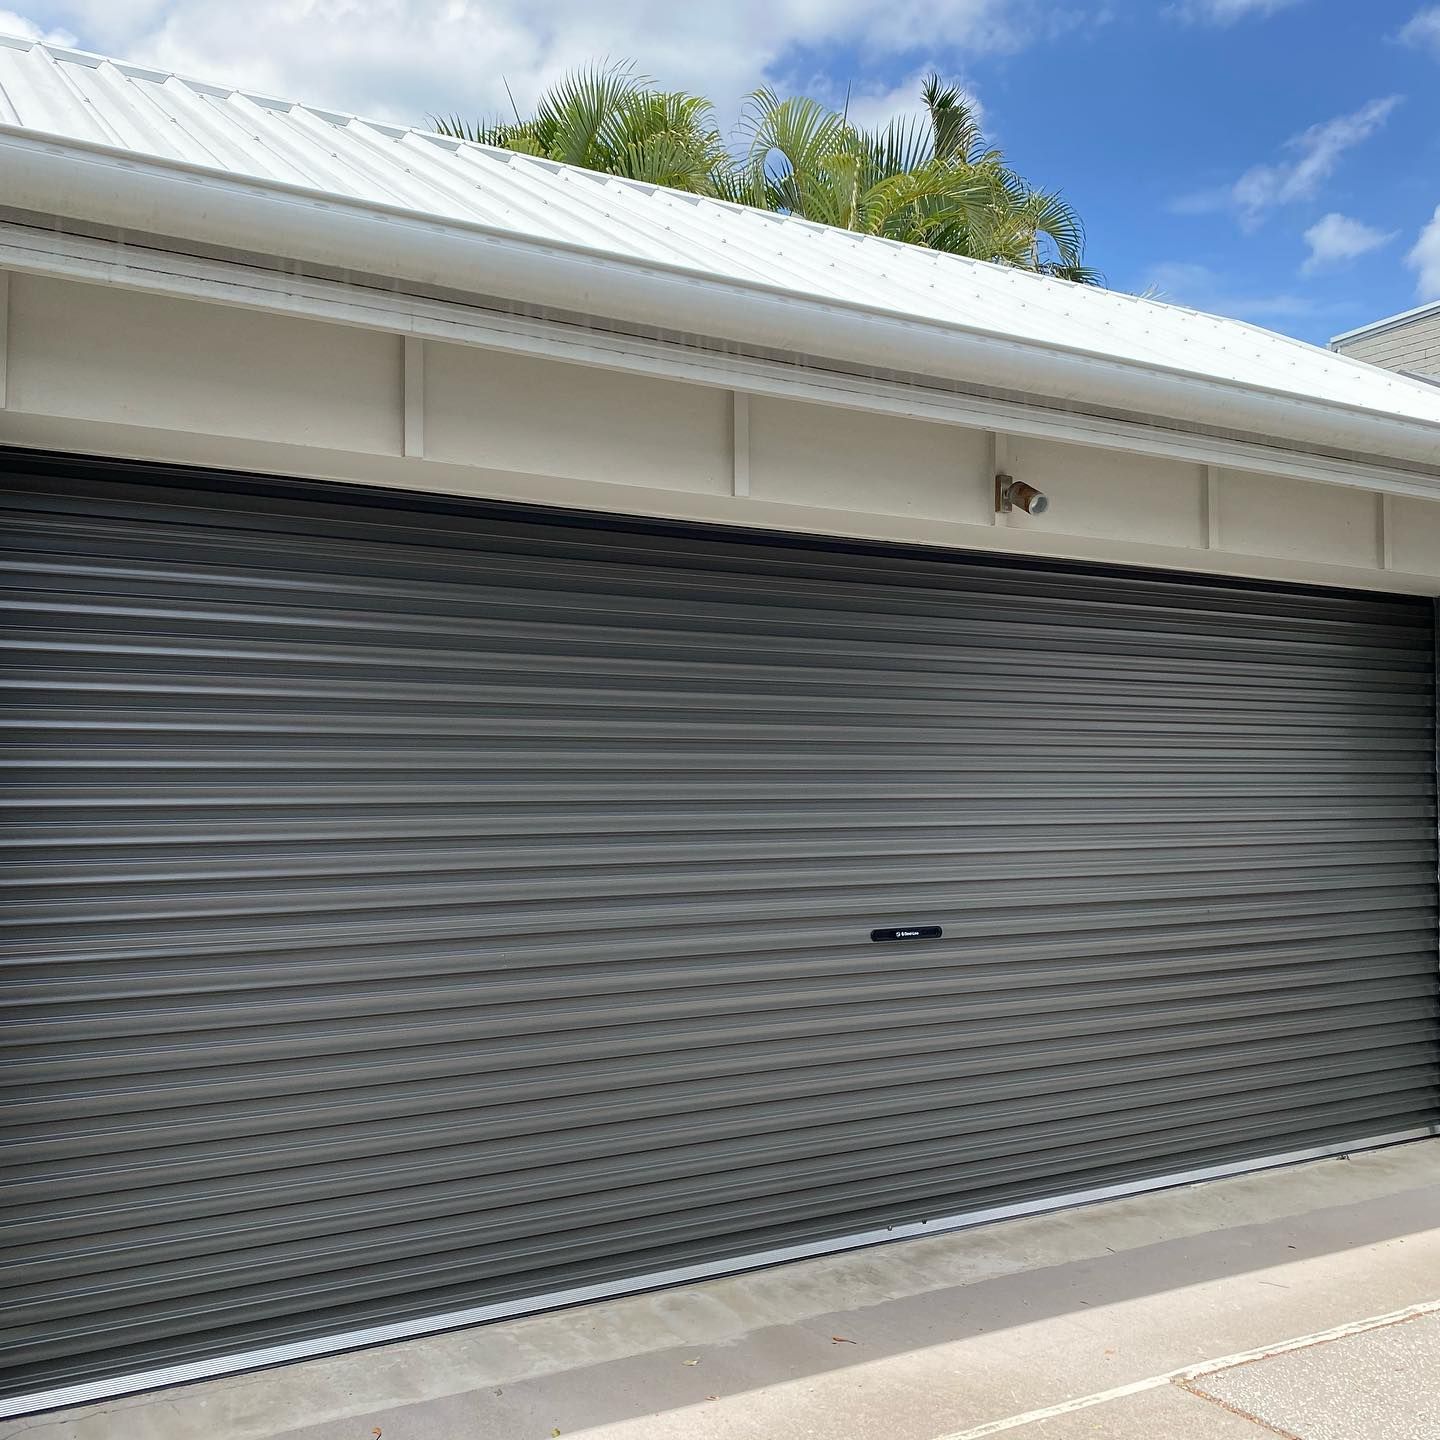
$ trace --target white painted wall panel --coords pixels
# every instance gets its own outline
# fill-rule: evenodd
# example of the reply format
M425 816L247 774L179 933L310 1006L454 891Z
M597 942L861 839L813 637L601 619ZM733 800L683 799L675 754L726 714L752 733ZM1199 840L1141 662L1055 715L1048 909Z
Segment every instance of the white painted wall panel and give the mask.
M1398 571L1440 577L1440 504L1401 497L1391 497L1390 536L1393 568Z
M18 274L12 282L9 409L0 409L0 442L536 503L878 539L1432 593L1440 591L1440 502L1392 499L1388 571L1381 564L1380 498L1368 491L1217 469L1213 537L1206 523L1203 467L1085 446L1005 437L1005 466L1051 495L1050 512L995 524L990 436L982 430L771 397L750 398L747 461L737 468L731 391L430 340L412 343L410 375L410 449L405 450L406 374L398 335ZM735 477L747 474L750 493L734 495Z
M988 525L993 505L986 432L756 396L750 402L750 492L759 499L894 515L911 515Z
M731 489L732 421L728 391L430 342L425 353L425 455L431 459L503 469L588 478L610 483L724 494Z
M384 454L400 453L402 341L391 335L110 288L15 274L11 280L9 405L14 410Z
M1170 546L1197 547L1204 546L1204 467L1016 437L1009 442L1009 473L1047 493L1051 507L1039 517L1014 517L1011 523L1044 532L1113 537Z
M1376 495L1357 490L1223 470L1220 491L1220 533L1224 549L1244 554L1265 555L1369 568L1377 565L1379 541L1379 501Z

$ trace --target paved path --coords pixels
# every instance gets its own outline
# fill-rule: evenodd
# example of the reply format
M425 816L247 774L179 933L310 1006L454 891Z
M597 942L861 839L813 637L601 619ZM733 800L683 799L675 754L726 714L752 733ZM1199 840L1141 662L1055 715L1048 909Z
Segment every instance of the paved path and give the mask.
M1440 1432L1440 1304L1438 1300L1263 1346L1247 1354L1222 1357L968 1428L939 1440L985 1440L989 1436L1106 1435L1137 1438L1165 1433L1189 1436L1283 1435L1294 1440L1352 1440L1368 1436L1392 1440L1433 1440Z
M375 1440L591 1440L1020 1440L1396 1440L1440 1440L1440 1140L835 1256L733 1278L339 1356L0 1426L1 1440Z

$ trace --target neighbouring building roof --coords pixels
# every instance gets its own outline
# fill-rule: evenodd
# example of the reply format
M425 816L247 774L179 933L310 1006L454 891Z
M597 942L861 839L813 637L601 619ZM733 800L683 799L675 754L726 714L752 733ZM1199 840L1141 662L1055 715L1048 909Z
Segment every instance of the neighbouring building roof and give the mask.
M0 203L158 230L165 212L187 206L192 238L219 238L237 227L238 205L269 201L260 235L284 230L294 243L273 253L297 254L324 219L370 220L364 255L334 252L336 263L384 265L383 274L435 279L411 257L459 231L469 250L451 249L474 291L570 308L736 340L900 368L913 349L913 370L1002 386L1035 376L1028 388L1064 401L1137 411L1428 463L1440 461L1440 394L1431 386L1238 321L1127 294L1092 288L598 174L397 125L385 124L30 41L0 41ZM869 326L842 345L839 326L848 316ZM664 296L646 309L644 286Z
M1434 317L1440 317L1440 301L1434 301L1377 320L1332 337L1329 343L1333 347L1341 347L1349 343L1378 335L1390 330Z

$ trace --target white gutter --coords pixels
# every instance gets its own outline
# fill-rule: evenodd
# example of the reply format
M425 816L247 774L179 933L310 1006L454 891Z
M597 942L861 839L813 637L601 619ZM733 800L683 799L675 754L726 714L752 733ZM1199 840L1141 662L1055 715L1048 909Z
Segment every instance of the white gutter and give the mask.
M581 246L531 239L482 225L434 218L321 192L0 126L0 197L16 208L374 274L806 355L1042 394L1054 400L1120 409L1283 439L1293 445L1345 449L1440 467L1440 425L1350 406L915 318L882 309L793 295L779 287L728 280L674 266L632 260Z

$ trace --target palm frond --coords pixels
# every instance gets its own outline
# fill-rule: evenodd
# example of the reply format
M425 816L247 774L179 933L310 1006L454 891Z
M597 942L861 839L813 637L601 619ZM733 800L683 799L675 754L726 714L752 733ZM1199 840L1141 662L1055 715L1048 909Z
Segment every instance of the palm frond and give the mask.
M990 200L990 187L963 165L933 160L923 166L884 177L865 192L862 208L865 223L857 228L918 244L929 244L931 235L967 227L977 210L984 207Z
M551 160L591 168L603 168L603 152L596 142L616 111L632 101L649 83L635 74L632 63L624 62L603 67L595 66L569 73L542 95L533 120L528 126Z
M927 122L916 116L893 119L884 129L860 135L878 176L918 170L936 158L933 133Z
M1104 273L1097 268L1079 264L1067 264L1056 262L1042 262L1040 268L1042 272L1052 277L1069 281L1073 283L1098 287L1103 287L1106 283Z
M928 115L932 132L932 148L935 158L973 161L983 142L973 105L958 84L944 82L938 72L931 71L922 84L922 102Z
M1031 191L1026 197L1019 209L1036 236L1038 260L1040 244L1047 242L1053 247L1056 260L1065 265L1080 264L1084 246L1084 231L1078 216L1069 204L1056 192Z
M663 131L646 135L626 145L617 157L615 172L639 181L697 194L715 195L721 192L719 178L724 157L718 156L707 145L695 143L694 137L683 132Z
M515 127L505 122L497 121L466 121L457 112L447 116L431 115L427 117L428 126L435 133L497 148L508 148L508 139Z
M817 218L807 206L807 196L814 190L813 201L821 209L827 208L825 193L831 186L824 174L825 161L845 151L847 141L855 133L839 114L809 97L794 96L781 100L773 90L761 88L748 97L739 128L748 143L743 161L750 179L751 203Z

